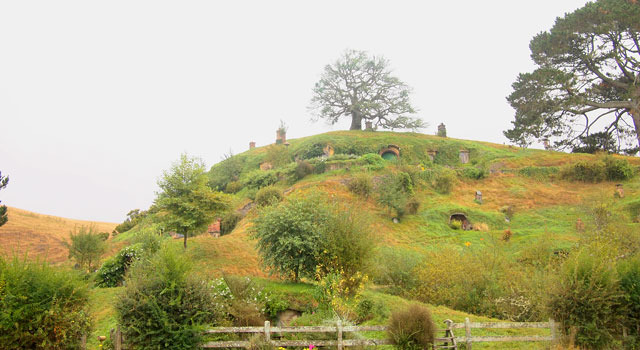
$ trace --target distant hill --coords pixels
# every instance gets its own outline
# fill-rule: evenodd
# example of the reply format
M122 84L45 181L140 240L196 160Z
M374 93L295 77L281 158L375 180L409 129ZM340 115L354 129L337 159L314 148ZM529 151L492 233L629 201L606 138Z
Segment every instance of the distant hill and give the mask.
M67 260L67 251L62 242L67 239L74 228L84 226L92 226L99 232L111 232L117 224L113 223L85 221L40 214L17 208L8 207L8 213L9 221L4 225L0 227L0 254L11 256L15 254L22 256L26 253L29 258L40 258L52 263L59 263Z

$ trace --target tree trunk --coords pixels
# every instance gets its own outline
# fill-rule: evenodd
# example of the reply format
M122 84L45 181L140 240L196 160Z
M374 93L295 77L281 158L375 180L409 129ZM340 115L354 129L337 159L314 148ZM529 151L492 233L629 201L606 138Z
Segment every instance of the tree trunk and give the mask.
M634 109L631 109L630 112L631 115L634 123L636 135L638 141L638 145L640 148L640 106L638 106Z
M187 247L187 232L184 232L184 239L183 241L184 249L188 248Z
M362 115L357 111L352 111L351 113L352 117L352 121L351 125L350 130L362 130Z

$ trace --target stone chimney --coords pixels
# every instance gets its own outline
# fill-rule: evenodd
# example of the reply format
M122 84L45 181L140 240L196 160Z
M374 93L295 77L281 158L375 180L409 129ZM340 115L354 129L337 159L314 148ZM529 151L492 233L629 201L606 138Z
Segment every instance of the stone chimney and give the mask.
M277 130L276 135L276 144L285 144L286 142L286 130L285 130L281 128Z
M256 146L256 142L252 141L250 142L249 143L249 148L250 150L255 148Z
M446 129L446 125L445 127L444 123L441 123L438 127L437 136L443 137L447 137Z

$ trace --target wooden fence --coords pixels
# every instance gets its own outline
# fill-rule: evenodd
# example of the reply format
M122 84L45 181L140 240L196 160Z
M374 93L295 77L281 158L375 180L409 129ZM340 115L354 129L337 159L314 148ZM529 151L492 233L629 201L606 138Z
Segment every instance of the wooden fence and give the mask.
M318 347L335 346L339 350L351 346L368 346L387 345L392 343L387 339L375 339L369 338L345 339L344 334L350 332L387 331L387 327L382 325L372 326L343 326L339 320L335 326L277 327L271 327L270 322L266 321L264 327L220 327L211 329L204 332L206 334L218 334L222 333L235 334L264 334L264 342L268 342L275 347L307 347L312 344ZM445 321L447 328L437 331L445 333L445 337L436 337L436 343L444 343L440 345L434 345L433 349L439 349L443 348L456 349L458 344L465 343L467 349L472 349L473 342L524 342L553 341L557 340L554 320L543 322L522 322L514 323L492 322L486 323L470 322L468 317L464 323L456 323L450 320ZM550 329L550 336L531 335L527 336L472 336L472 329L522 329L524 328ZM278 337L285 333L336 333L336 340L283 340ZM239 340L237 341L215 341L207 342L201 345L202 349L225 348L247 348L252 344L247 340ZM111 330L110 336L115 350L127 350L126 346L119 327ZM456 329L464 329L465 336L454 336Z

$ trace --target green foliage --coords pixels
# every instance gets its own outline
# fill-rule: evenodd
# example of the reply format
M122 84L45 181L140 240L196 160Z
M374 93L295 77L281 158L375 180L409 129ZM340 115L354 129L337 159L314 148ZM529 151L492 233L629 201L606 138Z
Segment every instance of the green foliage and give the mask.
M348 189L353 193L357 195L361 196L365 198L369 197L373 189L373 182L370 175L366 173L360 173L353 177L347 184Z
M611 157L606 157L590 162L581 162L563 167L559 175L564 179L572 181L593 182L595 183L605 181L621 181L631 179L634 175L633 169L626 159L618 159Z
M221 235L223 235L231 233L238 223L243 217L241 214L235 211L229 211L223 215L221 219L220 229L221 231Z
M271 145L267 147L265 156L263 160L271 164L275 168L277 168L287 164L293 161L293 159L289 150L286 146L278 144L274 144L276 145Z
M629 259L620 263L618 267L618 273L620 281L620 287L623 293L624 303L626 306L625 323L625 327L631 330L640 328L640 255L637 255ZM635 342L640 346L640 334L636 334Z
M297 181L302 179L308 175L313 174L314 172L314 166L308 162L304 160L297 162L295 169L295 180Z
M273 185L277 183L279 179L276 170L265 170L267 171L259 170L255 170L243 176L243 182L247 188L259 190L261 188Z
M434 157L433 163L444 166L446 165L451 166L455 166L460 164L459 153L460 149L459 145L447 143L442 145L438 149L438 151Z
M453 219L455 220L451 220L450 225L451 228L455 230L460 230L462 227L462 221Z
M8 220L7 208L5 205L1 205L0 208L0 226L4 225ZM6 187L9 181L9 177L7 176L2 176L1 170L0 172L0 190Z
M106 250L106 246L104 241L98 233L96 233L93 227L88 227L83 226L79 228L75 228L70 234L70 242L63 242L69 251L68 257L75 260L77 265L85 271L92 271L95 263L99 260L102 255Z
M390 317L387 332L388 336L393 343L395 348L401 350L418 350L430 348L434 342L436 329L437 329L432 319L431 314L427 308L421 304L413 303L406 309L393 312Z
M265 207L254 221L252 237L258 240L257 248L265 265L274 273L291 278L295 281L304 276L313 277L317 263L317 249L321 245L322 233L320 227L324 225L329 215L329 210L326 204L318 197L308 197L306 198L290 198L286 201L274 206Z
M269 186L259 189L255 197L255 203L259 206L266 206L276 204L280 202L283 198L282 191L278 188L274 186Z
M454 171L449 169L444 168L439 171L435 178L433 185L434 189L438 192L442 194L449 194L453 188L456 181L456 175Z
M633 119L639 116L638 104L640 100L634 80L638 65L636 54L637 49L627 43L637 40L639 30L636 24L640 22L640 5L635 1L613 0L603 0L588 3L582 7L557 19L550 30L537 34L530 43L531 56L537 67L532 73L521 73L512 86L514 90L507 99L516 112L513 128L504 132L505 136L515 143L525 146L531 144L534 140L553 139L555 148L580 147L583 143L591 144L595 141L576 136L604 133L592 133L597 128L604 128L607 140L611 137L618 141L614 149L621 153L626 143L639 142Z
M373 280L378 284L387 286L390 293L397 295L408 295L410 291L417 286L417 277L414 270L420 263L420 255L410 250L402 250L395 248L387 247L383 247L376 254L375 259L377 263L373 269Z
M626 208L629 214L634 222L638 222L640 219L640 198L639 198L629 202L626 206Z
M332 64L326 66L320 80L315 85L310 107L316 119L326 119L328 123L335 124L341 117L346 116L351 118L351 130L362 130L362 120L374 122L376 126L388 129L418 129L424 127L425 123L421 119L409 117L416 112L409 102L409 94L411 90L408 86L395 77L391 76L391 71L388 67L388 61L382 57L370 56L364 51L347 50L339 60Z
M229 153L224 155L224 159L220 162L214 165L209 172L209 181L208 183L211 188L217 190L226 190L230 183L237 182L246 166L247 156L234 155L231 151ZM235 189L232 185L229 189ZM236 192L227 192L231 194Z
M3 349L11 350L26 349L61 349L81 349L81 336L88 333L90 329L89 316L87 312L88 296L87 287L78 274L63 270L56 269L47 264L16 259L7 262L0 256L0 311L0 343Z
M203 162L195 158L191 158L182 153L180 160L172 165L171 171L165 171L162 177L158 182L161 191L157 195L155 204L159 210L159 214L167 228L175 230L184 235L184 247L187 248L187 236L203 232L213 220L217 212L227 209L227 198L222 193L214 191L207 185L208 180Z
M236 193L240 191L243 187L243 183L239 181L230 181L232 182L228 182L225 187L224 190L226 193Z
M369 153L362 155L359 159L366 168L373 171L382 169L385 165L385 161L379 154L375 153Z
M554 280L550 287L550 293L548 307L553 318L561 322L564 332L567 336L574 330L576 345L597 349L606 347L611 344L617 327L622 320L623 315L621 311L624 304L623 295L618 286L615 266L609 261L598 254L582 250L566 261L558 278Z
M265 318L263 314L265 310L265 295L260 288L257 288L251 279L247 277L224 275L224 281L229 289L231 297L228 301L227 311L232 320L234 326L240 327L255 326L259 326L264 325Z
M487 176L487 172L486 169L482 168L472 167L467 167L462 169L462 176L469 179L478 180L485 178Z
M123 335L133 347L148 349L166 349L169 344L172 349L193 349L200 344L204 327L216 326L218 320L223 319L214 290L209 285L190 274L191 268L190 261L173 249L164 249L155 254L148 264L138 264L132 270L127 280L126 287L117 299L115 306L118 322L123 327Z
M407 202L405 208L407 213L411 215L417 214L421 204L419 200L415 197L410 197Z
M414 192L414 185L410 175L405 172L399 172L396 174L387 175L377 189L378 195L378 202L387 207L394 212L397 218L402 218L407 211L407 206Z
M518 169L518 173L523 176L529 177L540 181L548 179L553 176L557 174L561 170L557 167L553 166L546 167L529 166Z
M142 211L139 209L133 209L127 213L127 218L124 222L115 227L115 232L119 233L123 233L130 230L132 228L148 215L148 211Z
M121 285L124 280L125 274L131 265L145 255L144 246L141 242L133 245L122 248L115 256L106 260L97 272L96 277L96 285L100 287L115 287Z

